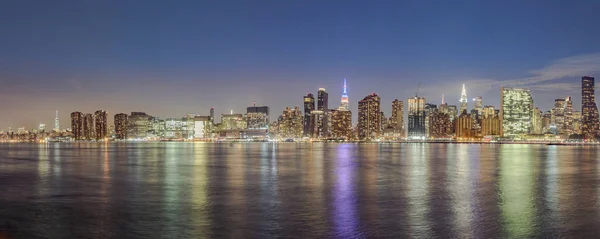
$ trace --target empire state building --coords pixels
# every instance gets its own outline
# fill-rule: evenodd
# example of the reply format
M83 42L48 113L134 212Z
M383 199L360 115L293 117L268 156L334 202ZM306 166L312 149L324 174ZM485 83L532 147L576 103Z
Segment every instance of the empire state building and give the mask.
M341 104L339 108L341 110L349 111L349 101L347 91L346 79L344 79L344 84L343 91L341 99Z

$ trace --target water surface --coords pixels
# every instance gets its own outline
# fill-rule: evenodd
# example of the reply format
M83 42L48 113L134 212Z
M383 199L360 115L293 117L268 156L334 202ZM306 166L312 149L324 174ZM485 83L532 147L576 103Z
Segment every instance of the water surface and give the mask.
M305 238L514 238L543 237L591 238L600 236L600 173L596 147L528 145L411 144L253 143L156 143L90 143L0 144L0 229L14 238L268 238L272 237Z

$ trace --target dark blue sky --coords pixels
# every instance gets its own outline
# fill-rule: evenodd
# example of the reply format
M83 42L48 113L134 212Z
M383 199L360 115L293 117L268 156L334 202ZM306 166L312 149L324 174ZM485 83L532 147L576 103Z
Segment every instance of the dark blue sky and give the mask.
M75 111L90 112L105 108L111 115L121 112L142 111L161 117L180 117L189 112L206 114L212 105L218 113L243 110L253 102L270 106L275 118L285 106L301 106L303 95L324 86L330 93L330 107L338 107L343 77L348 79L351 107L355 113L358 100L375 91L383 98L383 111L388 115L394 98L403 100L414 95L418 82L422 82L420 93L430 102L439 104L443 93L449 103L457 103L462 83L466 84L469 97L482 95L486 105L498 106L500 86L528 87L532 89L536 106L549 111L554 98L570 95L575 98L575 108L580 108L580 76L600 72L600 1L429 1L428 5L420 1L329 1L33 1L0 1L0 128L25 126L32 127L42 121L51 127L54 110L60 110L63 126L68 124L68 113Z

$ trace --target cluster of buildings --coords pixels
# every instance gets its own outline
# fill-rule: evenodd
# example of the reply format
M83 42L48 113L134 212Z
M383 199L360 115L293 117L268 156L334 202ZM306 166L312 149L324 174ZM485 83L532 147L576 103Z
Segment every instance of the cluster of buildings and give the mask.
M324 88L319 89L315 95L310 93L303 97L303 108L295 107L286 107L277 117L272 117L268 106L248 106L245 114L239 113L222 114L218 123L215 119L213 107L207 115L189 114L183 117L162 119L142 112L121 113L114 115L114 125L108 125L106 111L100 110L93 113L71 112L70 129L61 131L57 113L54 128L51 132L46 132L42 123L37 130L28 131L23 128L0 133L0 140L34 140L48 138L73 141L78 140L96 141L117 140L281 140L290 141L302 140L365 141L437 140L454 141L489 141L498 140L551 141L573 139L595 141L600 134L600 123L594 93L594 77L584 76L582 80L582 98L581 111L574 110L571 97L556 99L553 109L544 112L535 106L530 90L525 88L501 88L500 108L483 104L483 98L479 96L473 98L470 109L465 85L463 85L460 99L457 106L445 103L443 95L441 105L428 103L426 98L418 95L407 99L405 120L405 102L395 99L392 103L391 117L386 117L381 108L381 99L375 92L358 101L357 124L353 125L345 79L340 105L336 108L329 108L329 95Z

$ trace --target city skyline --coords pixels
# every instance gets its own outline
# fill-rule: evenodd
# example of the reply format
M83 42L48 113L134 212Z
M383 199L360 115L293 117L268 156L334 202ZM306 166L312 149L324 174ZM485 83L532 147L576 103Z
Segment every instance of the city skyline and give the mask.
M332 103L328 103L327 99L330 92L324 88L319 88L317 92L314 94L310 92L303 97L304 107L303 114L309 118L305 118L304 127L310 127L307 125L310 120L310 110L306 111L307 107L306 103L307 97L311 98L313 110L317 110L318 106L319 95L323 92L325 95L325 106L334 109L343 108L347 104L352 112L358 112L358 107L353 111L351 106L352 98L347 91L347 79L344 77L342 88L340 101L333 101ZM499 108L501 107L501 101L496 104L487 102L482 96L477 96L469 100L465 93L467 92L465 84L462 84L460 99L455 102L455 104L448 104L447 100L445 100L445 94L441 94L440 103L438 104L434 103L436 99L427 98L419 94L418 97L425 99L425 104L429 104L438 106L445 105L453 106L457 108L457 116L461 114L461 108L465 102L464 106L469 112L477 107L488 106ZM211 107L206 115L207 110L195 112L189 112L178 115L160 116L145 111L154 117L163 118L170 118L183 116L193 114L200 116L210 115L214 114L215 107ZM388 102L381 100L381 112L387 117L392 116L394 105L395 98L394 101ZM52 130L55 130L59 125L61 130L68 128L70 127L62 123L66 121L59 120L59 112L58 109L55 113L55 117L53 120L53 126ZM15 127L10 126L5 129L0 127L0 129L5 131L9 128L15 129L25 127L23 128L32 129L42 124L46 125L46 122L39 122L29 127L23 125ZM121 112L108 112L105 110L100 110L105 112L109 115L113 115L125 113L144 112L139 110L133 110ZM223 112L218 115L234 114L245 114L244 111L222 110ZM541 108L537 106L545 104L534 100L536 98L532 92L531 94L534 102L534 108ZM408 119L410 110L408 108L403 110L403 118ZM574 107L572 101L573 96L567 96L566 98L569 102L570 107ZM111 116L107 120L108 125L114 125L115 123ZM70 113L74 112L78 112L79 109L67 113L67 121L72 120ZM357 125L358 116L353 116L352 121L353 125ZM256 106L256 102L254 100L252 103L243 107L252 107ZM582 107L575 107L575 111L581 111L583 105L579 105ZM589 78L593 79L593 76L583 76L582 79ZM542 109L543 112L550 111L553 107L546 109ZM409 99L409 100L413 97L409 97L400 99L403 101ZM576 95L574 96L581 99L581 87L580 89L580 95ZM554 105L556 100L560 100L555 98L551 103ZM295 108L301 104L290 106ZM269 104L262 104L267 107L270 107ZM502 86L499 91L502 92L502 88L507 88ZM367 95L367 96L375 93L374 91ZM481 108L477 111L481 114ZM417 86L417 90L419 90L420 86ZM531 92L531 89L525 88L526 89ZM592 93L595 94L595 93L592 88ZM361 102L358 99L356 103ZM381 99L384 97L377 96ZM389 109L384 107L387 105ZM91 109L90 110L95 111L95 109ZM560 99L564 101L566 99Z
M148 1L143 5L127 2L71 3L65 2L32 4L21 2L6 3L0 10L0 25L5 37L0 40L0 77L4 85L0 88L0 129L35 126L42 122L51 127L56 109L60 112L60 122L68 122L69 112L102 109L110 113L141 111L164 117L200 113L215 106L217 115L231 111L241 112L253 102L268 105L276 112L288 106L300 106L296 97L324 88L337 99L341 94L340 79L348 79L350 110L357 113L357 100L373 92L381 96L382 110L390 116L392 99L405 99L413 95L420 81L419 93L430 103L439 104L443 93L448 104L456 104L460 97L460 85L466 84L468 96L483 96L483 105L500 106L499 87L530 88L537 106L545 111L552 108L554 98L572 96L574 105L581 105L580 90L577 83L583 75L597 75L600 71L600 47L596 44L600 31L594 24L598 2L588 1L584 4L554 3L518 3L520 11L505 3L444 3L438 4L382 2L373 5L367 10L355 2L256 5L249 3L227 4L221 3L163 7L159 1ZM536 18L528 13L536 11ZM312 16L310 21L301 16ZM127 14L134 9L136 14Z

